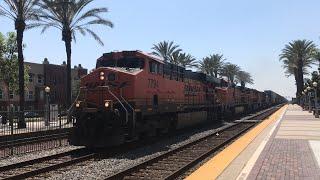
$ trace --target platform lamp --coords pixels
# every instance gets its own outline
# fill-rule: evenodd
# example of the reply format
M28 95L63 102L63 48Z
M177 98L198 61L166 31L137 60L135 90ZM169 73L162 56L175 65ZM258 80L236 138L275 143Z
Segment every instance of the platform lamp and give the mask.
M308 100L309 104L308 102L309 106L308 104L309 108L309 113L313 112L312 111L312 107L310 106L312 106L311 101L311 96L310 92L311 88L309 85L306 89L307 89L308 96Z
M312 82L314 83L312 84L314 88L315 94L315 117L318 118L319 118L318 106L317 91L317 87L318 83L315 81L316 82Z
M45 126L49 126L49 122L50 114L49 110L50 112L49 98L50 90L51 90L49 86L47 86L46 88L45 86L46 98L46 115L45 122Z

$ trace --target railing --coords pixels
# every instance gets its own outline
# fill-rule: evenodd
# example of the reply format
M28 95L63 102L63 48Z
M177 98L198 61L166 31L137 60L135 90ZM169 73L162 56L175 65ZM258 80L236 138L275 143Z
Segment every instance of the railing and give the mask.
M69 122L68 123L67 112L59 108L58 109L44 110L38 110L19 112L11 110L7 111L0 111L0 158L11 156L16 154L20 154L53 148L68 145L67 138L68 134L73 126L73 123ZM21 120L22 112L24 116L24 122L21 122Z

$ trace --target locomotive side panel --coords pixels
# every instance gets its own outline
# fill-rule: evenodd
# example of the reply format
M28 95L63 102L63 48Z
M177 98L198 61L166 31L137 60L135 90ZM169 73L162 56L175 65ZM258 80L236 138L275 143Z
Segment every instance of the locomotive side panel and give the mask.
M113 52L104 54L97 62L97 69L81 79L81 85L80 94L75 103L75 111L76 123L70 139L71 144L95 147L104 147L124 143L126 139L134 139L138 137L154 136L161 133L192 126L196 124L208 122L215 122L215 116L224 117L230 117L236 114L244 113L248 110L256 109L263 105L277 103L283 100L279 95L275 95L271 92L259 93L258 91L241 87L225 87L229 85L223 80L218 81L211 77L204 74L185 70L185 68L174 65L175 64L166 63L151 55L140 51L124 51L120 52ZM215 87L215 83L218 83L221 87Z

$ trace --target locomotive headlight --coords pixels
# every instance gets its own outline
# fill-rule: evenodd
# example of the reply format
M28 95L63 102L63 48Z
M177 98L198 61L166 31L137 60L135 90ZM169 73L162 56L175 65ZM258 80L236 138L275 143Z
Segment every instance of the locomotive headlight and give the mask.
M78 103L77 101L75 105L77 109L78 108L79 108L81 103L79 100Z
M103 81L105 78L102 74L100 77L100 81L101 79Z
M104 103L105 108L108 109L112 108L112 101L110 100L105 100Z
M100 72L100 76L104 76L104 72Z

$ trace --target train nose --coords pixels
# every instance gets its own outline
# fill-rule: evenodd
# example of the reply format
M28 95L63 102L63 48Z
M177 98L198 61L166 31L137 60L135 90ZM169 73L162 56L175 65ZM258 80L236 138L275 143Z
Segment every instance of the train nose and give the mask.
M70 139L70 144L80 146L95 147L106 147L115 145L120 144L124 141L123 131L122 130L121 124L115 113L111 111L106 112L88 113L83 114L78 118L75 126L72 131Z

